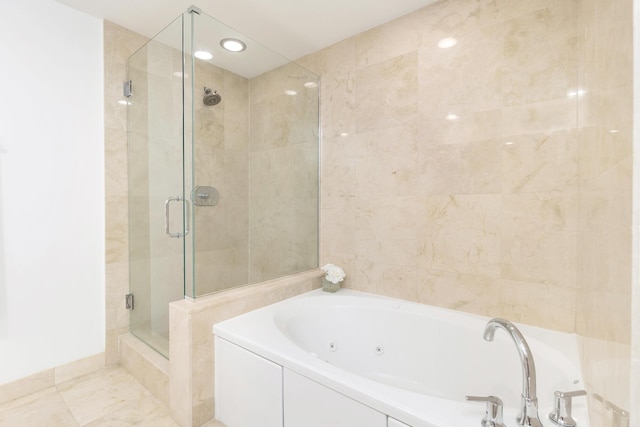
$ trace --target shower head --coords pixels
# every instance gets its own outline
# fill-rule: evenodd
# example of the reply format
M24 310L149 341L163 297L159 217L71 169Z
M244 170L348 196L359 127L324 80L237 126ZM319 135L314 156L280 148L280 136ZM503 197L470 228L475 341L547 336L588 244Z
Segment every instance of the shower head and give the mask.
M204 88L203 101L204 105L210 106L214 106L221 102L221 96L216 92L218 91L214 91L211 89L206 87Z

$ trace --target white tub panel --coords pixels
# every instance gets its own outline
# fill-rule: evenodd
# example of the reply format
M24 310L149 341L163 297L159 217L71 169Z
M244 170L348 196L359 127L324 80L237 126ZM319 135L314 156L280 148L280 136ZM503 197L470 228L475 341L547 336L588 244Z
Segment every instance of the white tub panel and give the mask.
M216 406L215 410L216 418L229 427L283 427L282 408L282 367L223 339L215 336L215 366L225 368L216 370L215 385Z
M373 409L292 371L284 369L284 413L285 427L352 427L356 426L387 427L387 416Z

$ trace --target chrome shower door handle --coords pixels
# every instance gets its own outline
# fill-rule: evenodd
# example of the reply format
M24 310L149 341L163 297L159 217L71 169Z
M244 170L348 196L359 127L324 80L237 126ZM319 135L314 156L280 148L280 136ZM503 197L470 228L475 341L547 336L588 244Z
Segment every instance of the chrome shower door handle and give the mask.
M170 230L170 206L171 202L185 202L184 198L180 196L172 197L165 200L165 216L164 220L165 224L165 234L172 238L178 238L186 236L188 233L188 228L186 222L183 232L173 233ZM186 213L185 218L188 219L188 212L184 212ZM188 205L184 207L188 210Z

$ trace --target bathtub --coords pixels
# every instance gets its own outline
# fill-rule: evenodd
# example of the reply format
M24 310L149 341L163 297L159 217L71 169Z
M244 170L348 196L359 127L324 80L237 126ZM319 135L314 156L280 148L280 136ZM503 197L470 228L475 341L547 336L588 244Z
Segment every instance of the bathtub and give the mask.
M483 396L494 395L504 400L504 423L514 427L522 390L522 368L515 344L504 330L496 330L493 342L483 340L483 329L489 318L350 290L343 289L334 294L316 290L214 325L217 346L230 345L277 367L271 377L278 381L278 369L312 383L388 418L384 425L422 427L454 427L479 426L485 411L483 403L465 401L465 395ZM554 391L584 390L575 335L517 324L530 346L536 365L539 414L544 426L554 426L548 418L553 405ZM226 389L217 383L218 373L233 372L232 365L241 358L232 356L219 363L216 346L216 413L228 418L219 420L233 427L233 416L225 415L234 410L218 402L238 382L238 374L230 375L229 381L234 383ZM573 398L573 414L578 426L589 427L586 398ZM355 421L344 425L367 426L374 424ZM247 378L248 388L253 392L256 381ZM237 371L242 375L251 369L240 367ZM273 406L289 404L276 399ZM265 400L253 397L252 402Z

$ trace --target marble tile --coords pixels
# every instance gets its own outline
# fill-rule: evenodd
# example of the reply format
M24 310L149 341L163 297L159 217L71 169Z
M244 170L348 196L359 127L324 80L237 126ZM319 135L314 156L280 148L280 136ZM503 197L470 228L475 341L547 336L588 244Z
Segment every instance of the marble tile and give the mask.
M54 369L48 369L12 382L0 385L0 404L2 404L28 395L38 391L52 387L55 383L55 378Z
M500 255L501 251L500 230L500 215L502 204L500 195L479 195L431 196L427 197L426 223L422 237L419 266L427 270L446 271L497 278L500 274Z
M416 138L416 129L412 126L407 126L374 131L364 132L357 135L355 144L361 156L355 162L355 196L360 198L383 197L416 196L420 194L417 154L418 150Z
M377 262L401 266L411 266L416 264L419 248L419 233L423 226L425 219L425 200L417 197L381 197L368 199L358 199L356 203L355 244L357 258L371 262Z
M64 401L73 415L80 425L84 425L99 419L109 414L114 413L126 407L131 400L136 401L152 396L148 391L121 367L113 367L60 384L57 388Z
M551 285L567 288L576 288L577 260L577 206L575 194L541 193L503 195L501 219L501 277L505 279Z
M489 141L501 138L503 133L503 113L501 109L464 113L448 110L442 111L440 115L429 115L423 111L421 103L420 118L418 125L418 139L423 149L433 149L443 145L475 143L482 141ZM455 116L447 116L456 112Z
M576 307L577 303L575 290L536 283L530 283L505 280L501 280L500 285L500 303L501 315L513 321L555 330L571 333L575 332Z
M127 211L128 201L126 196L110 196L106 195L106 202L105 220L106 224L106 263L113 263L124 262L128 260L128 243L129 239L128 232L128 209Z
M322 258L331 258L339 256L348 257L355 253L356 238L354 232L357 223L356 214L356 202L354 198L348 197L342 197L327 200L323 205L320 217L320 225L322 229L326 230L323 236L322 254Z
M504 0L446 0L436 2L416 12L420 20L420 40L422 45L436 45L440 39L448 37L455 37L477 31L483 28L503 21Z
M356 77L356 131L360 132L368 130L388 128L415 123L418 99L418 56L416 52L387 60L358 70Z
M439 48L435 43L421 46L419 52L419 84L420 96L419 101L420 113L430 116L445 117L451 114L459 116L475 112L495 110L502 107L502 88L504 77L504 64L502 40L502 25L496 24L471 33L458 36L458 44L448 49Z
M124 302L125 296L129 291L129 264L126 262L106 263L106 277L110 284L109 292L106 296L105 307L105 322L107 330L128 327L129 323L129 313Z
M418 271L416 266L394 265L387 264L380 262L371 262L364 260L356 260L355 280L359 287L372 293L413 301L418 301L419 297L418 286Z
M106 193L114 196L126 196L128 191L127 138L126 129L121 129L105 128L105 189Z
M500 281L495 278L452 272L433 270L421 270L418 285L418 302L425 304L448 308L486 316L497 316L501 314L500 297Z
M536 10L532 13L509 20L505 23L504 34L503 105L519 105L564 98L572 91L578 91L578 37L577 16L573 8L555 7ZM567 4L575 3L568 0Z
M582 0L581 5L582 26L587 29L582 54L584 62L584 85L590 90L612 89L622 87L630 87L633 79L633 22L633 1L599 0Z
M554 100L509 107L505 107L502 111L502 135L507 138L514 135L523 135L545 133L549 133L571 129L575 129L577 125L577 100L569 98L563 98Z
M161 402L152 396L146 396L121 407L110 412L106 415L89 423L81 425L84 427L124 427L134 425L144 427L179 427L179 424L172 419L167 408L160 403Z
M55 388L49 388L44 390L13 401L0 406L0 426L5 427L14 427L18 426L29 427L45 426L58 427L79 427L81 424L77 422L62 398Z
M321 124L322 130L324 137L328 138L351 135L355 134L356 120L356 111L355 88L356 74L354 70L338 71L323 75L321 81L321 91L323 95L323 101L320 106L322 119Z
M502 142L501 154L503 173L502 189L503 193L542 192L554 191L560 192L577 190L578 176L578 157L580 132L576 130L565 130L556 132L513 136Z
M503 181L501 155L503 142L499 140L489 140L457 144L448 144L424 147L420 153L420 164L418 169L422 172L422 187L425 195L466 194L479 194L500 193Z
M362 157L365 153L358 152L360 145L356 142L360 140L356 136L346 135L333 138L325 138L323 142L321 169L321 195L323 202L335 199L355 196L356 186L356 161Z

